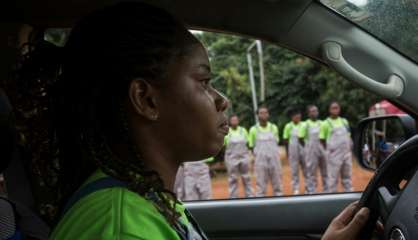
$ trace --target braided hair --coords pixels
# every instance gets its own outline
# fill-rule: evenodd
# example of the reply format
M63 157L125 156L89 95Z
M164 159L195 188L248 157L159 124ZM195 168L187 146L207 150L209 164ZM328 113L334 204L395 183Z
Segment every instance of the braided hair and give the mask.
M58 173L56 179L58 201L61 206L80 185L98 168L108 175L126 182L131 190L148 199L150 192L160 200L155 202L157 208L171 225L175 224L179 216L175 208L177 201L176 195L164 187L164 183L157 172L146 168L134 143L127 117L127 106L126 102L130 81L140 78L145 79L152 84L163 84L167 76L166 69L169 64L188 54L190 46L199 42L181 23L168 13L160 9L143 3L129 2L115 5L95 12L84 18L74 27L64 48L60 50L59 64L54 64L48 76L48 114L50 118L48 136L49 151L57 161L50 162ZM124 146L130 156L121 158L110 146ZM38 55L35 47L31 55ZM51 75L56 79L51 84ZM41 81L43 76L38 76L37 81ZM25 61L32 59L29 54ZM24 78L28 74L19 74Z

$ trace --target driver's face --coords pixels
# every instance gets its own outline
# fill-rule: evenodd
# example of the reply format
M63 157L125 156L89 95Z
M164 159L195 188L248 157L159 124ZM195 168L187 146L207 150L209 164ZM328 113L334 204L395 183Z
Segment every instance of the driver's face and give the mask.
M202 159L215 155L219 152L223 145L224 138L227 133L228 122L225 112L228 106L228 100L213 87L210 82L211 77L210 66L206 50L201 44L195 44L191 49L189 54L170 65L168 69L170 78L167 78L165 86L160 88L158 93L158 105L160 109L160 114L158 130L163 136L161 141L165 141L167 145L176 151L176 155L181 156L188 161Z

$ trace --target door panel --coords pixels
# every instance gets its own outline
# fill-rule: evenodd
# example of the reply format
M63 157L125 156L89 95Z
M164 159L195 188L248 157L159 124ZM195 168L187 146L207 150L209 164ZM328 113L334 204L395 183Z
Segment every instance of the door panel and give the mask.
M185 204L207 234L210 239L219 240L236 240L241 239L250 240L269 240L273 239L288 240L320 239L321 235L325 230L329 223L346 205L359 199L362 193L344 193L340 194L314 195L255 199L224 200L212 201L189 202Z

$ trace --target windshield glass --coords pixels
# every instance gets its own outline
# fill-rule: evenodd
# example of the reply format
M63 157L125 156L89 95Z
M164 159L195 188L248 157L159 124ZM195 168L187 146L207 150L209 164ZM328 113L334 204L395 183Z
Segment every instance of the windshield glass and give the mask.
M418 62L418 0L320 0L320 2L336 11L351 21L357 24L386 43L415 61Z

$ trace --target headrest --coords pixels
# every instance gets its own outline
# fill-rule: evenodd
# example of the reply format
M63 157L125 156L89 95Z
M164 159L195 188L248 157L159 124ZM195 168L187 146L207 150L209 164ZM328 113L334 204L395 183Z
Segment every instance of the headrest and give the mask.
M0 198L0 239L16 239L12 237L15 236L16 228L16 223L15 212L11 203L7 200L3 198Z
M4 171L8 166L12 158L13 153L15 149L17 139L16 136L16 130L14 121L13 116L12 107L5 93L0 88L0 173Z

